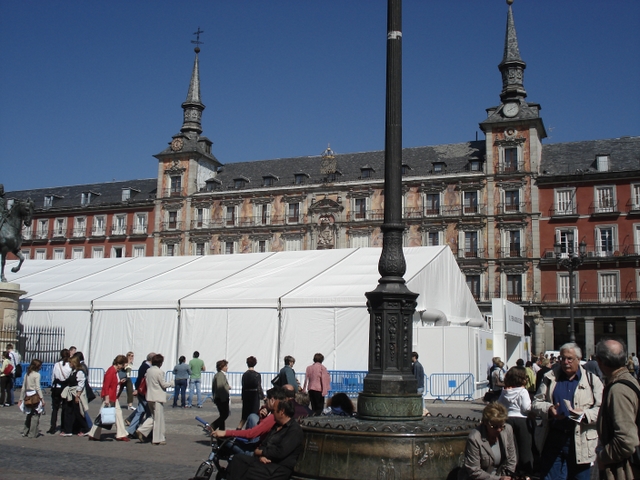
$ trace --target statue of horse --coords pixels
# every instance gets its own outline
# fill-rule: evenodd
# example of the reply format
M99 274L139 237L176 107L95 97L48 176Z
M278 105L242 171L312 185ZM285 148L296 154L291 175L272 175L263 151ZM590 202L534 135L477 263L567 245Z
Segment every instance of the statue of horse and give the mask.
M16 201L7 213L6 218L0 218L0 242L1 264L0 276L2 282L7 282L4 272L7 254L11 252L19 258L19 264L10 270L14 273L18 272L25 259L20 250L22 242L22 234L21 236L22 225L30 226L35 207L34 202L30 199L23 201Z

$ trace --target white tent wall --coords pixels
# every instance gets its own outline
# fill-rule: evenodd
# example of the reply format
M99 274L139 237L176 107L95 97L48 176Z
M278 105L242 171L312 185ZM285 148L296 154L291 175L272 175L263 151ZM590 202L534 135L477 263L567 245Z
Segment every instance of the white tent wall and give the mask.
M276 308L218 309L186 308L181 310L180 335L178 346L179 355L184 355L189 359L194 351L198 351L208 371L215 371L215 365L218 360L225 359L229 362L229 369L233 371L244 371L246 367L246 358L252 355L258 359L258 371L274 371L277 365L278 321L278 312Z
M136 357L136 369L149 352L162 353L165 357L164 366L165 370L172 368L176 362L175 349L177 342L177 310L107 310L94 312L91 340L90 358L87 363L92 367L105 368L109 367L118 354L125 354L129 351L133 351Z
M59 327L64 329L65 334L63 347L76 346L78 350L85 353L89 351L90 343L90 323L91 313L87 310L64 311L56 310L29 310L27 311L19 311L18 322L25 327L34 326Z

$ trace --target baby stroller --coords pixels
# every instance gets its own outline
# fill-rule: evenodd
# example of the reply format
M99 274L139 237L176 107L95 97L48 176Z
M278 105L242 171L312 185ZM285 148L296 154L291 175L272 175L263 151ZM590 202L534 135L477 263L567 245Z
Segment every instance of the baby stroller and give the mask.
M190 480L208 480L212 479L219 480L225 480L228 466L230 461L233 456L233 452L232 448L235 440L233 437L219 441L212 436L211 442L212 450L207 460L201 463L197 470L195 476ZM197 421L203 424L203 429L209 433L211 432L211 427L207 422L199 417L195 417Z

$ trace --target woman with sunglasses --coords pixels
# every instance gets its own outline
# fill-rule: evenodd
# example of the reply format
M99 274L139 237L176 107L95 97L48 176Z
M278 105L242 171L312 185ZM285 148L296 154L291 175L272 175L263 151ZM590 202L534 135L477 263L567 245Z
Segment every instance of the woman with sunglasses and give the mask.
M467 439L464 462L458 476L459 480L471 478L485 480L510 480L516 468L517 460L516 450L512 428L506 422L508 417L506 408L502 405L497 403L490 403L483 410L482 423L470 433Z

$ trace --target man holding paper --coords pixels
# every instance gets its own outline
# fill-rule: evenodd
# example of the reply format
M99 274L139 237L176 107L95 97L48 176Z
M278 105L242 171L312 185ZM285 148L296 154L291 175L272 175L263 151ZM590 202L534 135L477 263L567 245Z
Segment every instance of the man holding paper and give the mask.
M599 378L591 373L585 371L579 364L583 353L576 343L567 343L560 348L560 358L550 371L546 373L534 399L532 411L543 419L544 431L541 459L541 479L568 479L589 480L590 476L591 464L596 458L597 433L596 424L602 398L603 386Z

